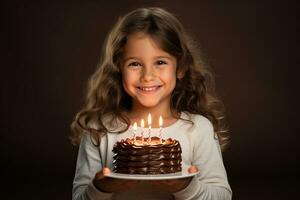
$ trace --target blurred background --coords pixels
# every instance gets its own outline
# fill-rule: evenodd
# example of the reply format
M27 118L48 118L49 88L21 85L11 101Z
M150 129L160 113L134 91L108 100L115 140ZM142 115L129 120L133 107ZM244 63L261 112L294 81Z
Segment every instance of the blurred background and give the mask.
M298 77L297 70L299 61L298 48L298 20L297 15L298 7L296 1L239 1L235 0L187 1L155 0L99 1L94 0L82 1L13 1L2 1L2 29L1 45L2 49L1 60L1 160L1 199L71 199L72 182L75 170L77 150L68 140L70 123L83 104L87 80L94 71L99 58L101 46L108 32L119 16L138 7L147 6L160 6L175 14L188 30L198 41L207 61L211 66L216 76L217 90L226 105L228 120L232 134L231 145L223 155L224 162L233 192L233 199L295 199L299 185L299 137L297 129L298 125Z

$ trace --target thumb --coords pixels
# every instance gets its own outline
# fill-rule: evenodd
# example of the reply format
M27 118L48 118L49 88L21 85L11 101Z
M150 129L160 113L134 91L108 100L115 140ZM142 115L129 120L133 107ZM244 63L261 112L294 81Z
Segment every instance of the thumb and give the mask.
M188 168L188 172L190 173L194 173L198 171L198 168L196 166L192 166Z
M106 176L108 176L111 172L112 171L108 168L105 168L101 169L98 173L97 172L95 176L97 180L102 179Z

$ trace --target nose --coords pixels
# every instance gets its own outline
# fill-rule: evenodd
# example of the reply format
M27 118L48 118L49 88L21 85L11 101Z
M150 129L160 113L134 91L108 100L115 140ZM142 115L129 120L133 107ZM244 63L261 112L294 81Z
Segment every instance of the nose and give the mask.
M142 77L141 75L142 80L147 81L147 82L153 80L155 78L156 74L156 72L153 66L145 66L142 71Z

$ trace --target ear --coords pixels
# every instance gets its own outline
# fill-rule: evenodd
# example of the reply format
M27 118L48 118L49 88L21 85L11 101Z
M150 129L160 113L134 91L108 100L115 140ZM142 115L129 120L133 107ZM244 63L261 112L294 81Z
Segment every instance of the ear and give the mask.
M183 67L178 67L178 69L176 73L176 77L179 79L182 79L183 78L185 74L184 75Z

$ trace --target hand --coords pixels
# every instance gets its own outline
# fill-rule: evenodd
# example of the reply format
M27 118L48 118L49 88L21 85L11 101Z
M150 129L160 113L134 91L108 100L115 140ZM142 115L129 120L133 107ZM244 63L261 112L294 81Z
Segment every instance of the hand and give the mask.
M103 168L102 170L97 173L96 173L93 183L97 189L98 188L101 191L109 193L124 191L132 188L136 186L141 181L130 180L112 179L114 178L107 177L111 172L112 171L108 168Z
M174 193L179 191L182 190L187 187L192 179L192 177L188 177L190 178L175 179L169 180L151 181L149 182L157 186L166 192L170 193ZM197 167L193 166L192 166L188 168L188 172L191 173L197 172L198 171Z

